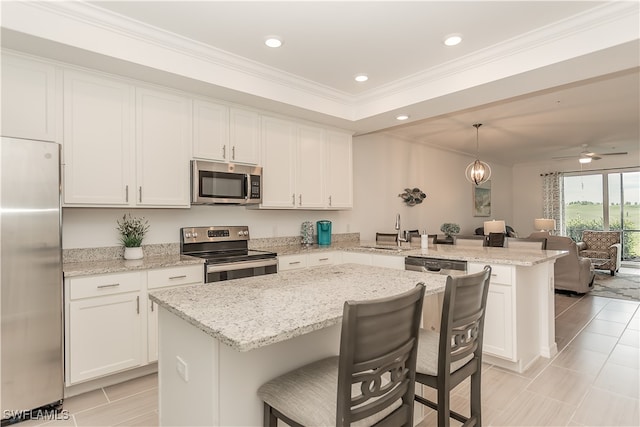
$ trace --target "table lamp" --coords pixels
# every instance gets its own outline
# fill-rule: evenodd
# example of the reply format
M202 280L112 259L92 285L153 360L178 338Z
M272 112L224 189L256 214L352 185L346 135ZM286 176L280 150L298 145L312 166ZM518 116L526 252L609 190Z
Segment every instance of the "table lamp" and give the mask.
M556 225L554 219L538 218L534 220L534 228L537 230L550 232L554 230Z

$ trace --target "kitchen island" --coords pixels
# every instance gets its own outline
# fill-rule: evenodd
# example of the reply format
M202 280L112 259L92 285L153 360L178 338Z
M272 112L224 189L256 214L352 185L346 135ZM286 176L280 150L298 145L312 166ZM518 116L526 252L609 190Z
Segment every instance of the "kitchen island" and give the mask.
M419 282L425 282L426 294L443 292L446 276L350 264L318 267L263 276L164 290L153 291L149 297L161 307L159 314L159 425L253 426L262 424L262 403L256 394L257 388L269 379L307 363L338 354L342 311L345 300L367 300L395 295L412 288Z

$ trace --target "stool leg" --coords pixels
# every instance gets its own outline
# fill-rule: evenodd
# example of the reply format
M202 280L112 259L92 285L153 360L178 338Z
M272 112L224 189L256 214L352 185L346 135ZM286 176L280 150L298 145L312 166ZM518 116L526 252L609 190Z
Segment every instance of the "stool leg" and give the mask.
M437 392L438 398L437 402L438 410L437 408L438 423L438 427L450 427L450 395L449 390L445 387L439 385Z
M264 410L264 414L263 423L264 427L277 427L277 418L274 414L272 410L271 406L264 402L263 406Z
M470 418L475 418L475 426L482 427L481 416L481 368L479 368L478 371L471 375L470 400Z

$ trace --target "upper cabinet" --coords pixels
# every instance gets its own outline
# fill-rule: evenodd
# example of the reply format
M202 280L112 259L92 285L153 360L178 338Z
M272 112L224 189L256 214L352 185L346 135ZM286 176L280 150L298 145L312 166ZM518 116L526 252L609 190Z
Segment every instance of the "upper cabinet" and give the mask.
M56 70L54 66L46 63L10 55L2 54L1 76L2 98L1 132L2 136L58 142L56 130Z
M260 136L260 118L257 113L200 100L195 100L193 106L194 110L193 125L193 157L199 159L248 164L259 164Z
M191 105L189 99L170 92L135 87L127 82L80 72L66 71L64 78L64 141L63 145L64 161L64 205L70 206L189 207L189 166L191 135Z
M65 71L64 78L64 130L63 159L64 204L94 205L93 204L129 206L134 200L134 183L131 178L135 166L134 135L135 117L135 91L133 86L113 79L103 78L84 73Z
M155 90L136 88L136 175L137 187L136 202L137 206L190 207L190 169L189 165L191 136L191 104L189 99L179 95Z
M281 119L262 116L262 146L261 155L263 171L263 198L260 208L271 209L343 209L352 207L352 182L351 135Z

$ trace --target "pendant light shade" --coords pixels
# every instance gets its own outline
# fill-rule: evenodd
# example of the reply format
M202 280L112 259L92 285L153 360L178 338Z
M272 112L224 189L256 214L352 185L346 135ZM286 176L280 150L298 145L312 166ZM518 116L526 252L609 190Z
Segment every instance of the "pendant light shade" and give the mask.
M476 147L477 149L476 160L467 166L465 173L466 179L470 182L476 185L480 185L490 179L491 175L491 169L489 165L485 162L479 160L479 141L478 128L483 125L481 123L477 123L472 125L476 128Z

